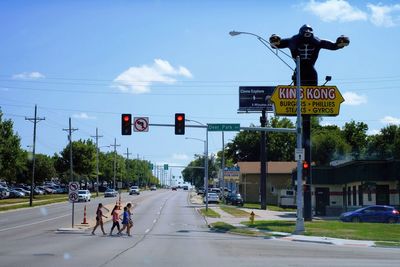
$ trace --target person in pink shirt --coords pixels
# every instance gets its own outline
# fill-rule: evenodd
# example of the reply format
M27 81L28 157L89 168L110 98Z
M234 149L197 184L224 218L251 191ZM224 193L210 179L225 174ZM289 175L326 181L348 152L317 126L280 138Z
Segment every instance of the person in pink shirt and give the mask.
M110 236L111 236L113 231L116 226L118 230L118 234L121 234L119 233L120 229L119 218L118 207L116 204L115 207L113 209L111 213L112 217L113 224L110 231Z

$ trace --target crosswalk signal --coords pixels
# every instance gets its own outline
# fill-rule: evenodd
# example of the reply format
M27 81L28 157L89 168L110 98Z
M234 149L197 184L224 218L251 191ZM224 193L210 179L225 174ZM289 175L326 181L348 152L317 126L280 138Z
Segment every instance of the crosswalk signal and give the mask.
M183 113L175 113L175 135L184 135L185 133L185 114Z
M121 119L121 130L122 135L131 135L132 133L132 115L130 114L122 114Z

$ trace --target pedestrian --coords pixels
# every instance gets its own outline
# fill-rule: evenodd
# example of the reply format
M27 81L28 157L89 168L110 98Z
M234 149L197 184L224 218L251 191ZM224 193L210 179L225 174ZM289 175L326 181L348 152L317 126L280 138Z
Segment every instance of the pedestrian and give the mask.
M119 234L120 228L119 219L119 215L117 211L118 207L118 205L115 205L115 206L112 211L111 213L113 222L113 224L110 231L110 235L111 237L114 228L117 227L118 231L118 235Z
M132 208L132 204L130 203L127 204L128 217L128 221L127 232L128 236L131 236L130 232L132 227L133 227L132 213L131 208Z
M119 234L123 233L121 232L128 228L129 222L129 217L128 208L126 207L124 207L124 211L122 217L122 225L123 225L122 229L119 230L118 234Z
M100 224L101 229L103 233L103 235L106 235L106 232L104 231L103 222L103 217L107 218L107 216L104 216L103 213L102 209L103 207L102 203L99 203L98 206L96 213L96 224L92 232L92 235L95 235L95 231Z

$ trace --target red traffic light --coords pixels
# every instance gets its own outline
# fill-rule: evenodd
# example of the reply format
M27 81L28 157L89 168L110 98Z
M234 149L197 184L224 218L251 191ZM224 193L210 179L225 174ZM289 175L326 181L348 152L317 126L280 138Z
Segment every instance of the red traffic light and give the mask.
M305 161L303 163L303 169L308 169L309 167L309 163Z
M175 134L178 135L184 135L185 133L185 114L183 113L175 113Z
M183 121L184 119L185 118L181 115L177 115L176 119L178 120L176 121Z
M124 115L123 118L124 121L127 122L131 120L131 117L128 115Z

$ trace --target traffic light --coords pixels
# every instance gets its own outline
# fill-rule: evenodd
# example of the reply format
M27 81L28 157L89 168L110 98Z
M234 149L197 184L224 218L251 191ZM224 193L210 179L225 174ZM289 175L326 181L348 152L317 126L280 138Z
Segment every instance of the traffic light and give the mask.
M302 169L303 179L306 180L307 180L307 177L309 177L310 169L310 165L307 161L303 161L303 171Z
M121 119L121 123L122 135L131 135L132 133L132 115L130 114L122 114Z
M185 133L185 114L183 113L175 113L175 134L178 135L184 135Z

